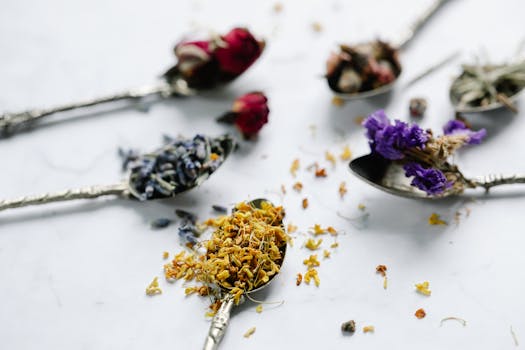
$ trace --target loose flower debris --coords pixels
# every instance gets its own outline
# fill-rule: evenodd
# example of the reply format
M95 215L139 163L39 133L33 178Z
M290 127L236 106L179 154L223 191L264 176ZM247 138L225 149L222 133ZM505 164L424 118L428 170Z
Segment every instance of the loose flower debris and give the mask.
M380 275L384 277L386 276L387 267L384 265L378 265L376 268L376 273L382 274Z
M281 192L284 196L286 193L286 189L284 185L281 185Z
M297 182L293 185L293 189L297 192L301 192L302 188L303 190L303 184L301 182Z
M363 333L375 332L375 327L371 325L367 326L364 326L363 329Z
M341 326L341 331L344 332L350 333L354 333L356 329L356 324L354 320L350 320L346 322L344 322Z
M312 28L314 32L318 33L322 32L323 29L322 25L318 22L313 22L312 24Z
M251 328L247 330L243 336L246 338L248 338L252 336L255 332L256 331L256 327L251 327Z
M319 287L320 283L320 279L319 279L317 270L314 268L310 268L312 269L308 269L304 276L304 281L306 284L310 284L310 281L313 279L316 286L317 287Z
M306 241L305 246L306 248L310 250L315 250L319 249L320 246L323 240L322 239L318 239L316 242L314 239L310 238Z
M339 244L338 242L334 242L330 247L335 249L336 248L340 245Z
M364 204L360 203L359 203L357 207L359 210L363 211L367 208L366 207Z
M150 283L146 289L146 295L151 296L157 295L162 293L162 291L159 286L158 279L158 277L154 277L153 281Z
M169 252L165 251L164 253L163 251L163 259L168 259L169 257Z
M516 335L514 331L512 326L510 326L510 332L513 339L514 343L516 347L519 346L519 343Z
M344 181L340 183L338 191L341 199L343 199L346 193L347 193L346 182L344 182Z
M329 252L331 251L325 250L323 252L323 258L330 258L331 253Z
M333 154L328 151L326 151L325 154L325 159L331 163L333 168L337 167L336 166L336 158Z
M342 98L338 96L334 96L331 101L333 105L339 107L343 107L345 104L345 100Z
M300 163L299 159L294 159L290 168L290 172L294 178L295 176L296 178L296 174L300 167Z
M431 291L429 289L429 282L427 281L423 281L425 282L415 284L416 290L418 292L424 295L429 296L431 295Z
M263 305L261 304L260 304L256 307L255 311L258 313L262 313L263 309Z
M302 208L304 209L308 208L309 203L307 198L304 198L302 201Z
M298 273L296 279L296 286L298 286L302 283L303 277L301 273Z
M325 168L317 168L315 171L315 177L327 177L327 173Z
M468 325L467 324L467 321L461 318L452 316L451 317L447 317L443 318L440 322L440 327L442 326L444 322L452 320L454 320L460 323L464 326Z
M320 266L320 262L318 261L317 256L316 254L312 254L308 259L303 260L303 264L307 266L308 269Z
M290 222L287 226L287 230L288 234L290 234L296 232L298 228L298 226L294 225L291 223Z
M429 226L430 225L447 225L449 224L445 221L441 219L440 215L436 213L432 213L428 219Z
M349 146L347 145L345 145L341 154L340 155L340 159L343 161L347 161L351 159L352 155L352 153Z
M421 319L425 317L426 315L426 311L425 313L424 309L420 308L421 309L416 310L415 315L418 319Z

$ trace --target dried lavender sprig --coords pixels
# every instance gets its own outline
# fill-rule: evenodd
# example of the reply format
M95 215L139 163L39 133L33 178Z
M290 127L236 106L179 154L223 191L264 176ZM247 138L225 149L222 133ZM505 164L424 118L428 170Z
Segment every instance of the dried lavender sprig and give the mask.
M33 196L26 196L11 200L0 200L0 210L64 201L79 199L90 199L108 195L114 195L125 198L130 198L142 200L171 197L198 186L210 176L226 159L234 147L234 141L229 135L213 138L197 134L193 139L176 139L155 152L141 156L128 165L130 173L128 181L112 185L95 186ZM173 172L168 171L170 167L179 169ZM178 150L172 153L175 146ZM167 152L171 157L166 157ZM199 159L198 163L193 158Z

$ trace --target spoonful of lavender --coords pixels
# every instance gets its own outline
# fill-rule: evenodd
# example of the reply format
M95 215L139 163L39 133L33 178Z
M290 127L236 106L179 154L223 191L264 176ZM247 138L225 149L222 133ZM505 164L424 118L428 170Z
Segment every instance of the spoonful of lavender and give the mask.
M139 154L132 152L121 152L125 157L124 166L129 174L127 180L111 185L94 186L78 189L65 190L61 192L30 196L26 196L12 200L0 200L0 210L64 201L80 199L90 199L110 195L142 201L172 197L197 187L219 168L232 151L235 144L233 139L229 134L214 138L202 135L196 135L192 139L178 138L166 138L166 143L159 149L151 153Z
M145 97L155 95L165 98L173 96L187 96L195 94L199 91L212 89L230 82L242 74L257 60L264 50L265 42L257 40L247 28L234 28L224 35L213 35L205 39L191 40L183 40L175 46L174 52L178 62L164 74L159 82L153 85L140 87L101 97L62 105L50 108L32 109L16 113L5 113L0 116L0 134L10 135L27 128L32 127L39 121L48 116L61 112L122 100L139 100Z

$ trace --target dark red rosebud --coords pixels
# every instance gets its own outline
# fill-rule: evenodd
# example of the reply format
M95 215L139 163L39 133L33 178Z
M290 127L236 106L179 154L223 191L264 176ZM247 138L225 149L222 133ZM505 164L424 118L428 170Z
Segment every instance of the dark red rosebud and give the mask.
M267 104L268 100L264 94L260 92L253 92L244 95L236 99L232 106L232 110L219 117L217 121L225 123L235 124L236 126L245 138L251 138L256 135L260 130L268 121L269 109Z
M260 56L264 49L265 44L264 41L258 41L247 29L241 28L234 28L228 33L221 37L222 42L218 46L215 51L215 56L219 64L221 72L221 80L225 82L230 81L234 79L248 69Z
M264 48L264 42L258 42L247 29L235 28L223 36L216 36L201 40L185 40L177 44L174 50L177 60L177 64L165 73L164 76L168 82L173 83L180 79L184 80L190 88L201 89L215 88L219 84L229 82L236 78L252 65L261 54Z

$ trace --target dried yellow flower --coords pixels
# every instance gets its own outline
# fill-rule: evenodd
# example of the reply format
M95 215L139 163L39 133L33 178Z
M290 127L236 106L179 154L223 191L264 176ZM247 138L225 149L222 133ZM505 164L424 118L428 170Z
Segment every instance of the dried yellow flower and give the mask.
M346 193L347 193L346 182L345 183L344 181L340 183L338 191L339 191L340 198L343 199Z
M305 246L305 247L309 249L310 250L317 250L320 246L323 240L321 239L317 240L317 243L314 239L310 238L306 241Z
M320 266L320 262L318 261L317 256L318 255L314 254L309 256L309 258L304 260L303 263L305 265L310 269L311 268Z
M254 334L256 330L256 327L251 327L253 328L248 329L244 335L245 338L248 338Z
M323 257L326 258L330 258L331 253L329 252L331 251L325 250L323 252Z
M360 203L358 205L358 209L362 211L363 211L367 208L366 207L364 204Z
M418 292L424 295L429 296L431 295L431 291L429 289L429 282L427 281L423 281L425 282L415 284L415 285L417 292Z
M352 153L349 146L347 145L345 145L341 154L340 155L340 159L344 161L350 160L352 156Z
M440 215L436 213L432 213L428 219L429 226L430 225L447 225L447 222L441 219Z
M310 281L313 279L316 286L318 287L320 284L320 280L318 276L317 270L313 268L311 268L306 272L304 276L304 280L306 284L310 284Z
M257 309L255 309L257 313L262 313L263 309L263 306L264 305L260 304L255 308Z
M307 198L304 198L302 201L302 205L303 209L306 209L308 207L309 203Z
M335 169L336 166L336 158L333 154L326 150L325 155L326 160L330 162Z
M159 286L158 279L158 277L154 277L153 281L150 283L146 289L146 293L148 296L152 296L163 293Z
M288 234L296 232L298 228L298 226L294 225L291 223L290 222L287 226L287 230Z
M367 326L364 326L363 329L363 333L374 332L375 332L375 327L371 325Z
M312 30L313 28L314 32L320 33L323 29L322 25L318 22L313 22L312 25Z
M326 229L327 232L334 236L338 234L336 233L338 233L336 229L331 226L328 226Z
M332 104L338 107L340 107L344 106L345 102L346 101L342 98L338 96L334 96L332 99Z
M301 192L302 188L303 190L303 184L301 182L297 182L293 185L293 189L297 192Z
M314 235L318 235L325 234L326 232L326 230L322 228L319 224L315 224L313 228L312 226L312 233L313 231Z
M296 173L299 169L300 165L300 163L299 159L295 159L292 163L292 164L290 168L290 172L294 178L295 176L296 178Z
M335 242L329 247L333 248L337 248L339 246L338 242Z
M165 259L169 258L169 252L165 251L163 253L163 259Z

